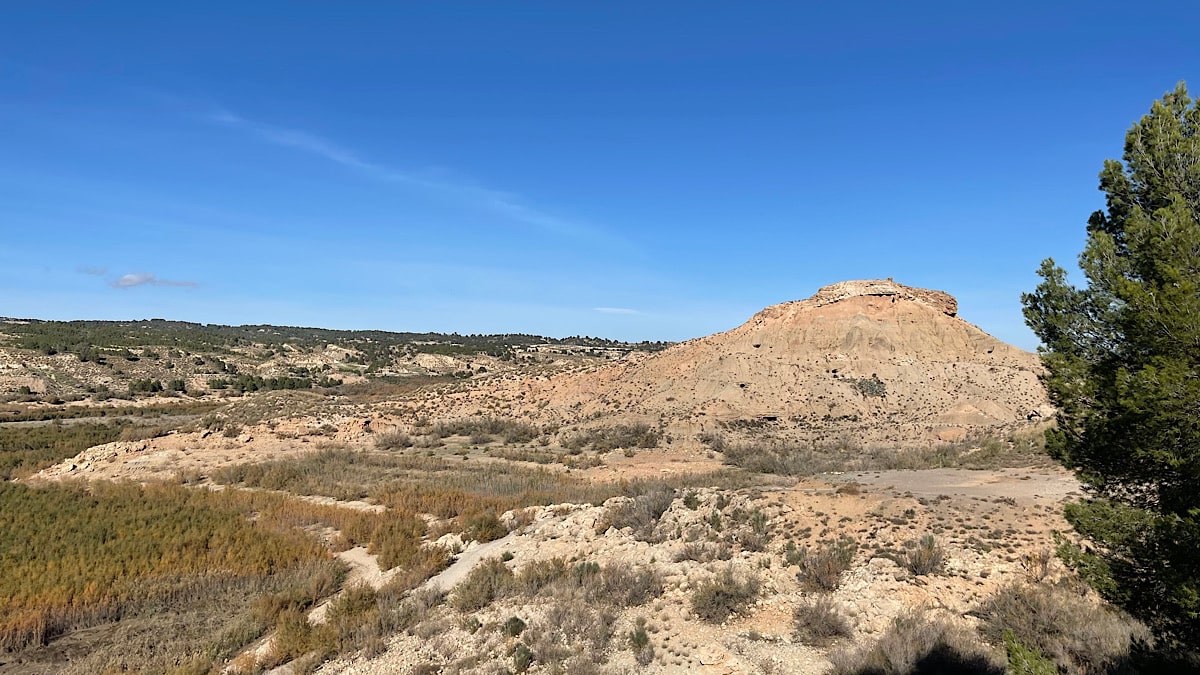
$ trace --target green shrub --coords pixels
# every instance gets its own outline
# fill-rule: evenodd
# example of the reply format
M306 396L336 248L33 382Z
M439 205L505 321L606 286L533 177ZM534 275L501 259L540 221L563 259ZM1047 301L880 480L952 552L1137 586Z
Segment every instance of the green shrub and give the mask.
M1059 675L1059 670L1056 664L1047 658L1037 649L1027 647L1018 641L1011 630L1005 630L1004 639L1008 663L1007 675Z
M805 591L826 592L835 590L840 583L841 574L850 568L857 549L857 543L848 537L842 537L838 541L827 544L815 553L809 553L800 557L799 564L800 568L797 577Z
M1043 583L1035 584L1013 584L1003 587L978 609L984 620L981 631L994 644L1004 644L1006 632L1022 645L1038 652L1055 663L1060 671L1068 673L1102 672L1121 662L1129 653L1134 642L1149 637L1146 628L1117 610L1100 605L1075 591Z
M635 627L628 635L629 646L635 657L636 662L643 667L648 665L654 660L654 648L651 642L645 626L646 622L645 618L639 618L636 623Z
M503 626L503 634L510 637L518 637L526 628L526 623L518 617L514 616L506 620Z
M514 672L519 673L526 672L533 663L534 659L534 655L527 645L523 643L517 643L513 649Z
M904 558L905 566L912 574L920 576L930 574L937 574L943 572L945 561L945 552L932 535L927 534L922 537L915 547L907 551Z
M691 599L691 606L694 613L704 620L713 623L722 623L732 615L743 611L758 594L759 584L757 577L750 575L741 580L735 578L732 566L728 566L715 577L700 584L693 593Z

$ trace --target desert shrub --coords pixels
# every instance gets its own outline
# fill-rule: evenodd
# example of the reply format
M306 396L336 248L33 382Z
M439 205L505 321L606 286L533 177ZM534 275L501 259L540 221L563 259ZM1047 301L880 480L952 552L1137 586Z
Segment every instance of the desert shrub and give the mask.
M728 444L725 438L722 434L715 432L706 432L698 435L698 440L702 443L706 445L712 450L716 452L725 452Z
M502 436L508 443L527 442L535 438L540 434L538 428L526 422L514 419L499 417L486 416L463 418L440 422L431 426L431 433L438 438L446 438L452 436L487 437L487 441L477 441L481 443L490 441L493 436Z
M661 440L661 432L656 428L644 423L623 424L578 431L566 437L563 441L563 447L577 451L588 449L598 452L605 452L620 448L639 448L646 449L658 447Z
M654 568L633 569L629 564L622 562L613 562L602 567L599 576L600 587L599 592L600 597L616 605L624 607L639 606L662 595L664 588L661 576Z
M674 499L675 491L669 488L664 488L638 496L633 499L609 508L597 529L603 531L610 526L617 529L632 528L634 537L643 541L652 541L654 530L664 512L669 509Z
M1002 661L978 642L970 631L939 620L932 620L919 613L906 613L896 618L886 632L874 643L852 647L829 655L832 666L830 675L934 675L945 673L988 675L1004 675L1005 669Z
M518 588L527 596L549 595L564 601L572 599L591 605L603 604L621 607L638 606L662 595L664 587L661 574L652 567L635 568L625 562L614 562L603 566L595 562L583 561L571 566L561 557L531 562L523 567L515 578Z
M837 610L833 602L828 596L823 595L817 598L804 601L796 608L793 617L794 634L800 642L814 646L824 646L836 638L849 636L852 632L849 623Z
M752 574L740 580L735 577L732 565L726 567L714 578L701 583L693 593L691 599L692 611L703 620L713 623L723 623L732 615L743 611L758 594L760 581Z
M586 604L572 601L559 601L550 605L541 619L535 622L525 633L537 661L546 665L553 672L594 672L593 665L605 663L608 658L608 650L612 640L616 615L606 607L594 608Z
M1059 670L1056 664L1047 658L1037 649L1027 647L1017 640L1011 630L1004 630L1004 640L1008 665L1007 671L1008 675L1059 675Z
M539 428L531 424L514 420L500 433L505 443L510 444L527 443L538 437L541 433Z
M886 397L886 384L880 380L877 376L873 375L869 378L845 378L857 392L865 398L872 397Z
M945 553L943 549L938 543L933 535L927 534L920 539L916 546L906 551L904 561L905 567L913 574L918 576L939 573L943 570L945 562Z
M377 591L376 600L379 610L379 621L382 632L386 633L407 630L428 620L434 609L445 601L446 593L438 589L429 589L408 594L407 589L394 587L389 583Z
M840 583L841 574L850 568L857 549L857 543L849 537L842 537L838 541L825 544L818 552L802 554L799 560L800 571L796 575L805 591L825 592L835 590Z
M486 542L501 538L508 534L508 531L493 512L486 512L468 517L465 521L463 529L464 535L470 539L481 542Z
M394 451L412 447L414 443L410 435L404 432L397 430L387 432L376 435L374 443L376 449L388 451Z
M654 660L654 649L646 629L646 621L644 617L639 617L636 622L634 629L629 632L628 636L628 643L631 650L634 654L636 662L643 667L648 665Z
M492 558L482 562L461 582L456 586L450 597L450 603L454 608L464 612L477 611L486 607L496 600L507 596L515 590L515 578L510 569L498 559Z
M711 562L717 560L728 560L732 558L733 552L731 547L723 543L714 543L692 542L684 545L674 558L675 562L690 560L700 562Z
M534 655L528 646L523 643L517 643L513 649L513 662L514 672L518 673L522 673L527 671L534 661Z
M531 596L536 595L545 588L567 576L569 568L565 559L558 557L548 559L531 561L522 568L516 576L517 583L524 594Z
M1146 629L1130 617L1069 589L1044 584L1014 584L1003 587L977 610L984 618L982 632L993 644L1004 644L1005 631L1010 631L1014 639L1030 649L1036 650L1055 663L1060 671L1070 673L1102 672L1114 666L1128 655L1135 640L1147 637Z
M819 465L815 460L815 454L811 449L789 442L775 440L750 443L740 443L726 444L722 452L727 462L741 468L760 473L767 473L785 475L805 475L820 471Z
M510 637L518 637L526 628L526 623L518 617L514 616L506 620L503 626L503 634Z

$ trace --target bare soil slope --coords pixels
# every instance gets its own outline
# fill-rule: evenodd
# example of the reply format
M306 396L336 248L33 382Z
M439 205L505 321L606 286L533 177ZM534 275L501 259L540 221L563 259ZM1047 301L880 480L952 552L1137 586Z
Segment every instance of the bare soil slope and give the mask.
M657 354L586 372L526 380L501 393L519 415L556 418L567 423L615 413L661 419L667 422L689 421L697 427L767 423L825 438L832 432L848 433L863 441L894 443L956 440L972 432L1016 425L1049 412L1036 356L1000 341L957 316L957 301L946 293L909 287L888 280L847 281L822 288L811 298L768 307L734 330L682 343ZM478 392L463 403L474 407L494 392Z

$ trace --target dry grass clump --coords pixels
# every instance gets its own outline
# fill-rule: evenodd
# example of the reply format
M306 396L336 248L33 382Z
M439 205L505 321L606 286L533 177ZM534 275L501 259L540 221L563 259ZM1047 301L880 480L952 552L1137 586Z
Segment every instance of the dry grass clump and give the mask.
M714 543L692 542L684 545L674 557L674 562L693 561L705 563L720 560L731 560L733 553L732 547L722 542Z
M978 611L984 617L983 634L995 644L1003 644L1005 631L1010 631L1014 639L1026 647L1036 650L1055 663L1061 672L1070 673L1105 672L1126 659L1135 642L1149 637L1147 629L1133 619L1070 588L1043 583L1007 585L984 602Z
M488 417L472 417L440 422L432 426L431 435L441 438L456 436L470 437L472 443L480 444L490 442L494 436L500 436L509 444L530 442L542 434L538 427L523 421L509 418L486 416Z
M837 638L848 637L851 633L850 623L837 609L834 603L828 596L822 596L804 601L796 608L793 617L794 634L800 642L813 646L825 646Z
M830 655L832 667L829 675L902 675L951 673L973 675L1005 675L1004 661L980 643L971 631L916 613L906 613L896 618L890 628L875 643L850 647Z
M785 475L811 475L836 471L888 470L909 470L953 467L979 469L1045 464L1050 461L1044 450L1044 444L1040 444L1029 435L1022 433L1003 438L976 438L930 448L866 449L853 439L841 439L826 443L804 443L776 438L760 438L748 441L730 442L718 435L708 435L701 437L710 447L723 453L727 463L755 472Z
M663 514L670 508L675 496L675 490L665 487L637 496L631 500L609 508L597 524L597 532L607 531L610 526L617 529L631 528L636 539L643 541L653 541L655 528Z
M529 597L552 597L561 602L572 601L591 606L608 605L619 607L639 606L663 594L662 576L652 568L636 569L625 563L618 562L602 566L596 563L584 561L571 565L560 558L530 562L516 576L500 559L492 558L483 562L456 586L450 598L450 605L462 612L477 611L500 599L521 593Z
M904 566L913 574L918 576L941 573L945 565L945 552L933 535L926 534L911 548L906 551L904 559Z
M652 567L636 568L624 562L614 562L603 566L593 562L580 562L572 565L560 557L544 560L533 561L525 565L517 575L517 587L527 596L550 596L563 601L572 598L588 604L606 604L621 607L640 606L662 595L664 588L661 574Z
M740 579L735 577L732 565L725 567L715 578L706 581L699 585L692 595L691 600L692 611L703 620L713 623L724 623L730 616L742 612L757 597L759 590L759 579L752 574Z
M414 442L411 436L407 433L397 430L393 430L375 435L374 445L377 450L392 451L405 449L413 446Z
M843 537L835 542L826 543L817 552L812 553L806 549L799 549L797 557L800 570L796 575L803 589L812 592L829 592L835 590L840 583L842 573L850 568L857 550L857 543L849 537Z
M483 561L472 570L470 574L457 585L450 597L450 605L461 612L471 612L480 610L497 600L512 594L516 588L516 581L512 571L498 558L491 558Z
M532 661L546 666L548 672L580 674L598 672L597 666L607 662L614 633L615 613L607 607L594 608L583 603L571 601L556 601L547 608L541 619L534 621L524 634L532 653Z
M621 448L631 449L635 448L648 449L658 447L662 437L661 430L644 423L622 424L578 431L566 437L562 442L563 447L575 451L590 449L596 452L605 452Z

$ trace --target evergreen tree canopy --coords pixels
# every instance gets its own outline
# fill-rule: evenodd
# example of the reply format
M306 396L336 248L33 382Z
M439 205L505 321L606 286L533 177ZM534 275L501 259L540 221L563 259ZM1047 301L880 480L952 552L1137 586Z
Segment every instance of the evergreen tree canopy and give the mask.
M1147 623L1165 646L1200 646L1200 111L1182 82L1127 131L1122 161L1107 160L1100 175L1100 189L1106 193L1106 209L1093 214L1088 222L1086 244L1079 260L1087 284L1077 288L1068 283L1065 271L1048 258L1041 266L1038 289L1023 296L1025 319L1040 339L1049 397L1058 408L1057 428L1048 432L1048 447L1055 458L1074 470L1091 492L1091 499L1067 506L1066 517L1096 548L1060 547L1060 554L1108 598Z

